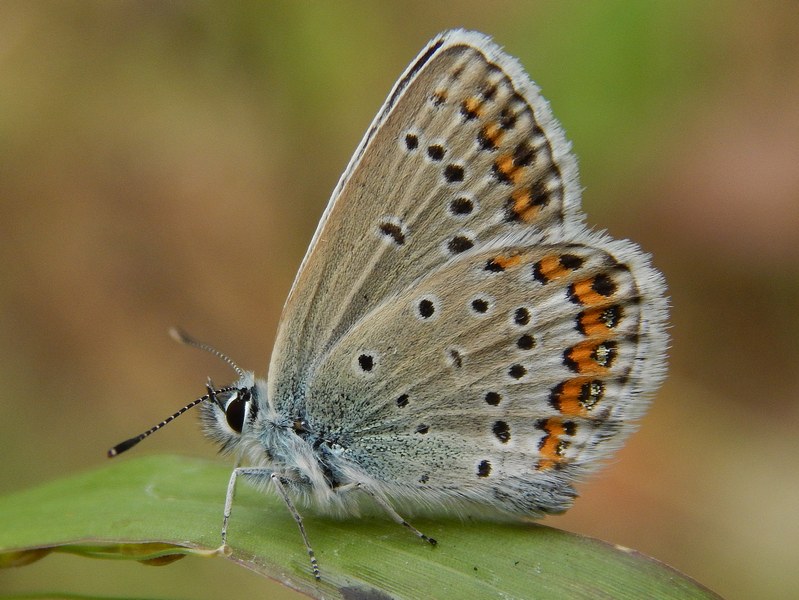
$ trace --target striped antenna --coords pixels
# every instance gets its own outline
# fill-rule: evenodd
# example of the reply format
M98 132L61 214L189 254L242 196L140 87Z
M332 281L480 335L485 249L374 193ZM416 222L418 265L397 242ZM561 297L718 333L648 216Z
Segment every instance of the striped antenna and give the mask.
M128 450L190 409L202 402L211 399L211 395L205 395L191 402L164 420L143 433L120 443L115 446L108 451L107 456L112 458Z
M186 333L178 328L172 327L169 331L171 337L176 341L183 344L191 346L210 353L224 361L242 378L245 374L244 370L239 367L228 355L207 344L198 341L191 337Z

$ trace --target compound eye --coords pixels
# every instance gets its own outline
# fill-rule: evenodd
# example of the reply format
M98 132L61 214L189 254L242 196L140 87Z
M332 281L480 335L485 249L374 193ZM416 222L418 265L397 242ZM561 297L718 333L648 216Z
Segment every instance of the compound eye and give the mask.
M236 432L240 434L242 432L246 411L246 401L236 397L228 403L225 409L226 420L229 426Z

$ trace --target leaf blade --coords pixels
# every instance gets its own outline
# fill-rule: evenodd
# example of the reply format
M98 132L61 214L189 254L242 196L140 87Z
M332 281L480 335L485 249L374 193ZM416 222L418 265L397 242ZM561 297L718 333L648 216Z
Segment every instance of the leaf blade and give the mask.
M386 594L390 597L409 598L429 596L432 590L445 590L448 596L526 598L531 596L553 598L602 597L718 598L715 594L653 559L605 543L535 524L419 519L413 523L440 541L436 549L422 543L385 518L335 520L304 512L305 523L322 569L322 585L315 584L294 522L277 497L256 491L245 484L238 487L229 533L233 561L308 595L343 598L358 593ZM186 555L217 556L222 509L229 468L205 461L171 456L159 456L120 461L105 468L80 474L0 498L0 566L22 566L56 551L98 558L132 559L151 564L165 564Z

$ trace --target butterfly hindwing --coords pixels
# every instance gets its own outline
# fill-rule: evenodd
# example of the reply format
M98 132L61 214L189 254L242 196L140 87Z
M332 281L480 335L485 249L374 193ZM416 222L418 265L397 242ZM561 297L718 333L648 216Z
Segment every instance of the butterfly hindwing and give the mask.
M658 298L662 283L635 245L610 240L606 235L583 233L581 242L553 243L531 234L514 241L497 239L484 251L463 253L370 312L331 348L312 375L308 390L310 419L332 423L328 435L343 441L344 457L364 470L364 479L375 480L399 499L423 491L433 500L482 502L493 489L499 494L515 484L559 500L539 509L511 496L505 502L491 501L506 512L565 511L573 495L570 482L599 465L599 459L617 449L647 406L645 395L659 384L663 374L663 360L655 354L664 342L659 327L666 309Z

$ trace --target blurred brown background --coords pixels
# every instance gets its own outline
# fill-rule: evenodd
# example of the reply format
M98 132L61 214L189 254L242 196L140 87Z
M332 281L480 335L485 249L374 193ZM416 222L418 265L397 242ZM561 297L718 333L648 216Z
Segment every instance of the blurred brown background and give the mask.
M243 366L264 375L280 309L331 189L395 79L431 36L458 25L488 32L523 64L543 89L579 155L589 223L640 242L667 276L673 305L671 374L639 431L601 476L581 487L582 497L571 512L546 523L628 546L667 562L729 598L782 598L799 596L799 453L799 11L795 2L489 2L324 3L4 2L0 6L0 422L0 493L103 465L107 447L148 427L203 391L206 375L221 383L230 377L224 364L173 343L165 333L174 323L231 354ZM0 591L54 589L77 592L203 598L263 594L264 581L225 561L188 559L163 569L66 557L52 557L23 569L0 572ZM137 452L215 456L190 417L148 440Z

